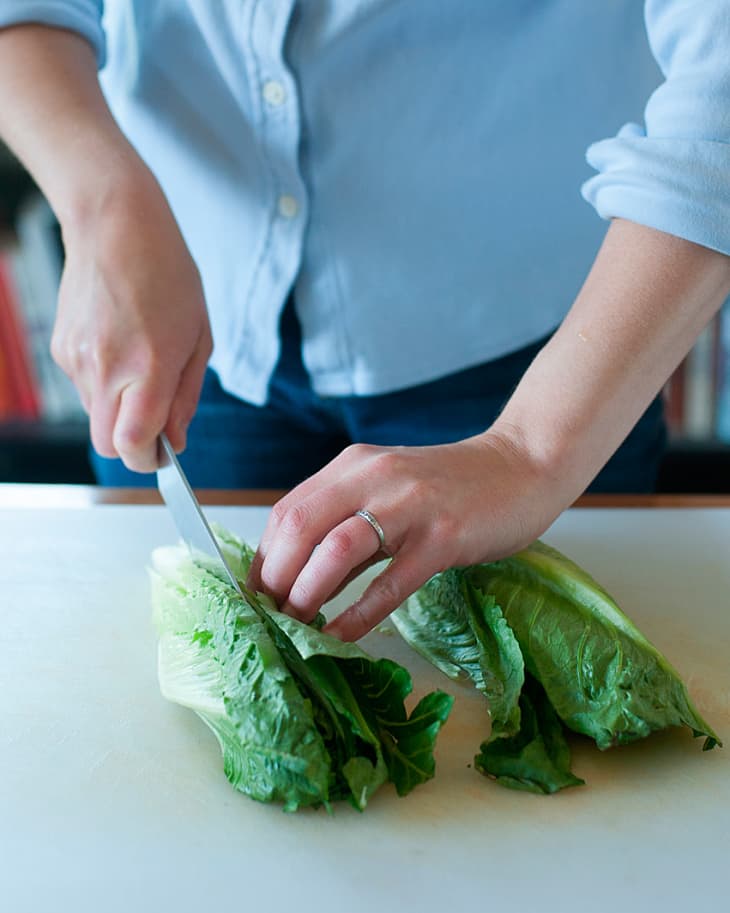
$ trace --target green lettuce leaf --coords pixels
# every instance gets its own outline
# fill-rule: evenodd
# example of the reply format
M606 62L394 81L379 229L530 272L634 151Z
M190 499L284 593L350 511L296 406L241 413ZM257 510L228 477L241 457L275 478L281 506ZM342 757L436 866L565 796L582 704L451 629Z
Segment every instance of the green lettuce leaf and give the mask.
M161 690L166 698L194 710L215 733L222 751L225 774L235 787L256 800L281 803L288 812L345 798L360 810L382 784L390 779L401 796L434 775L433 747L439 730L449 713L453 699L441 691L427 696L408 717L404 702L412 687L408 671L388 660L374 659L355 645L344 643L276 612L267 597L247 592L245 599L211 570L194 563L184 545L155 550L151 572L154 619L159 634L158 671ZM217 537L237 578L244 580L254 552L230 532L216 526Z
M582 782L570 773L570 758L561 725L593 738L600 749L642 738L652 731L683 724L705 738L704 749L720 744L717 736L696 710L678 673L626 617L613 600L586 572L555 550L539 542L508 559L437 574L394 613L393 621L404 639L448 676L467 674L490 703L492 731L476 759L476 768L509 786L546 792Z
M453 680L467 676L487 698L493 736L509 736L518 732L520 723L519 697L524 680L524 664L519 645L494 598L486 595L471 585L460 569L450 569L432 578L411 597L393 616L396 627L409 644Z
M539 683L528 673L520 696L521 726L518 733L508 738L491 738L485 741L475 759L475 766L482 773L497 780L500 784L518 790L549 794L570 786L582 785L585 781L573 775L570 769L570 750L564 734L563 726Z
M527 669L540 681L560 718L573 730L593 738L600 749L644 738L652 731L686 724L696 736L705 736L705 750L719 743L717 736L695 708L677 671L631 622L607 592L583 570L558 551L539 541L509 559L472 567L465 572L470 582L496 598L521 647Z

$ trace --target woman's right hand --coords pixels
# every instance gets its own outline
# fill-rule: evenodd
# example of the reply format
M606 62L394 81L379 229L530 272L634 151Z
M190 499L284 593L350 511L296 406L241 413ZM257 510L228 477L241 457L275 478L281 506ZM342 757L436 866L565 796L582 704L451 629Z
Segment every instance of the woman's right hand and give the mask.
M199 274L159 185L141 162L121 171L107 189L62 227L66 257L51 348L53 357L74 382L90 418L91 442L103 457L120 457L128 468L142 473L157 468L157 435L164 429L176 451L184 450L187 428L196 408L206 366L212 350L211 333Z
M0 29L0 133L31 173L53 208L62 227L66 258L51 349L55 359L75 383L90 418L92 443L101 455L121 458L130 469L150 472L157 467L157 435L165 429L175 450L184 449L187 427L195 410L212 342L200 277L159 184L118 128L98 83L96 54L86 39L68 30L31 23Z

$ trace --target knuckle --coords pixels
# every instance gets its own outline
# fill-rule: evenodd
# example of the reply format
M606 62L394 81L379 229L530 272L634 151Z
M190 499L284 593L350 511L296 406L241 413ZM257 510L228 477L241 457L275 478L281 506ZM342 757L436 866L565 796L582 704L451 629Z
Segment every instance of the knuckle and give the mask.
M123 453L128 454L134 453L143 447L148 441L149 435L146 429L140 424L134 423L115 430L114 437L114 442L118 450Z
M414 504L424 504L433 502L435 493L435 485L431 480L423 478L413 478L408 481L407 486L407 496Z
M97 383L106 386L111 380L118 362L117 346L113 341L103 338L95 340L87 345L82 345L76 349L73 356L78 366L89 372L95 378Z
M369 596L381 604L389 606L397 606L402 600L402 589L398 582L392 574L383 573L372 582L369 589Z
M461 523L453 515L446 513L439 513L432 519L430 531L432 538L440 545L455 543L459 540L462 527Z
M350 627L356 638L370 630L372 626L372 622L367 613L360 603L355 602L350 608L348 612L349 616Z
M275 503L271 509L270 520L272 527L276 529L280 528L289 508L289 504L285 498Z
M114 437L114 448L125 461L128 465L132 462L136 462L136 455L139 449L141 441L139 435L133 428L128 431L115 432Z
M114 344L109 340L102 337L95 340L90 346L88 352L90 363L95 371L100 374L106 373L109 369L114 359Z
M50 352L53 359L59 366L65 370L70 366L67 356L67 350L63 340L61 337L54 333L51 338L50 343Z
M159 352L151 344L145 344L140 346L134 359L134 365L137 371L143 377L156 377L164 372L164 362Z
M339 457L339 459L349 463L359 462L369 457L375 449L373 445L362 443L353 443L344 448Z
M302 504L298 504L290 507L285 513L280 524L280 530L287 538L296 539L303 535L311 522L311 511Z
M329 535L323 544L327 555L336 560L340 560L348 558L352 553L354 546L354 540L350 533L343 530L336 530Z
M54 333L50 342L50 352L53 359L66 374L73 379L82 373L85 359L83 346L80 343L75 345L64 335Z
M407 474L407 460L404 454L398 449L391 450L382 450L373 455L371 462L371 471L378 476L382 478L404 478Z

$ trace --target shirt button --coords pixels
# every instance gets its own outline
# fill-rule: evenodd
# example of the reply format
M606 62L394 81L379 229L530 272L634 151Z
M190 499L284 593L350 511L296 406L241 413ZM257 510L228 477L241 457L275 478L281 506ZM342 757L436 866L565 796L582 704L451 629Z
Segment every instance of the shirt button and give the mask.
M278 211L281 216L286 219L292 219L296 217L299 211L299 203L292 195L285 194L280 196L278 202Z
M263 96L266 102L273 107L277 107L283 104L286 99L286 91L283 85L279 81L273 80L269 80L263 84Z

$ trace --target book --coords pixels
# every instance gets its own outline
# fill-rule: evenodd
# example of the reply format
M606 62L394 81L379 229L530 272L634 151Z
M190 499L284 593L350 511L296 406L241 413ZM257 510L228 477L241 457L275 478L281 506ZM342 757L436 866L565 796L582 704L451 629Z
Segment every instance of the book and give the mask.
M717 376L719 318L717 315L703 330L685 359L684 372L684 398L682 432L686 439L695 441L712 439L715 432L715 407Z
M7 385L4 397L8 418L35 419L40 418L41 410L37 379L33 362L28 348L27 335L22 309L10 271L7 252L1 252L0 257L0 349L2 353L4 377Z
M687 366L686 359L681 362L667 382L663 390L665 409L665 417L670 437L674 439L681 438L683 431L685 408L685 375Z
M10 371L10 367L5 356L2 348L0 348L0 421L12 419L15 414L15 396Z
M725 304L719 316L719 334L717 380L716 422L715 430L717 438L722 442L730 444L730 298Z
M75 387L51 356L50 346L55 320L58 293L63 265L63 254L55 218L45 199L33 195L19 210L16 227L17 243L10 250L10 269L18 291L25 322L28 343L38 382L42 418L52 421L82 420L85 414Z
M718 442L730 443L730 298L702 332L686 357L664 387L665 413L671 439L679 441L692 441L700 444L707 443L714 445Z

